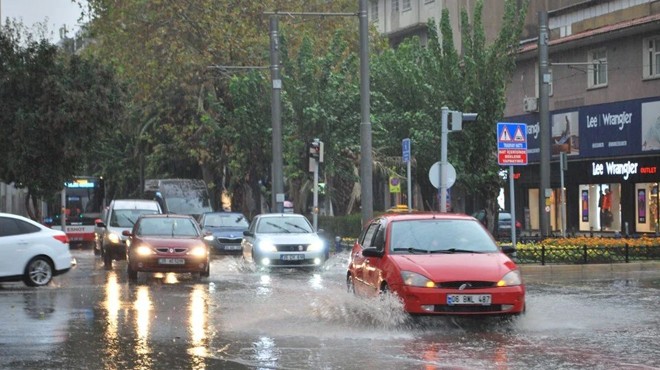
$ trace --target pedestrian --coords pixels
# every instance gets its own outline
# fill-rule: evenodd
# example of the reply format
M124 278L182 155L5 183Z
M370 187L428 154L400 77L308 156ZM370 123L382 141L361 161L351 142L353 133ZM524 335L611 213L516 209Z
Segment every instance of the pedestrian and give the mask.
M602 205L601 209L603 214L603 217L601 221L605 228L610 228L612 222L613 216L611 210L611 192L609 188L605 190L605 193L602 197Z

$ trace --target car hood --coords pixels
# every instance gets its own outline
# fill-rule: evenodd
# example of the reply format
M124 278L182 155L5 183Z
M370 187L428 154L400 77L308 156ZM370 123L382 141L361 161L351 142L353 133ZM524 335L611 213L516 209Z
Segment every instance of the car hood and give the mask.
M269 240L275 244L310 244L321 239L319 237L316 233L277 233L275 234L260 234L256 237L260 240Z
M501 252L494 252L492 253L465 253L445 254L391 255L393 261L400 269L414 272L422 274L432 280L437 282L463 280L497 281L503 277L508 272L517 268L514 262Z
M217 227L206 227L204 230L212 232L213 235L217 237L225 237L238 238L242 238L244 230L248 230L245 228L237 228Z
M184 248L188 248L205 244L201 238L194 239L190 238L182 238L150 237L141 237L140 241L149 245L155 248L161 247Z

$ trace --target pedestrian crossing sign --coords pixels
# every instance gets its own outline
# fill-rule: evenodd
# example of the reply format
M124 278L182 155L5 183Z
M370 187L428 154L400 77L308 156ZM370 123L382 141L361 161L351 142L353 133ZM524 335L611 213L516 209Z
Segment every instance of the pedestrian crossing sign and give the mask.
M501 165L527 165L527 125L522 123L498 123L497 128L498 152L498 163Z

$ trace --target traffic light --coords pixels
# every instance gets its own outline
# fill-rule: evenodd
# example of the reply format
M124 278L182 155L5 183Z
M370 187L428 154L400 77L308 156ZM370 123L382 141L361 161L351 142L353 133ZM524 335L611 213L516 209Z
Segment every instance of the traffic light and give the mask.
M320 163L324 162L323 161L323 142L322 142L317 139L316 139L309 144L309 158L317 160Z

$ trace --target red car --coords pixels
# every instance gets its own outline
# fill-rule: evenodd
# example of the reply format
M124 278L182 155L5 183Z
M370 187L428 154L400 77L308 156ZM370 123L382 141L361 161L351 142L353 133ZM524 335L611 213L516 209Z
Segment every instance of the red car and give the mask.
M174 214L142 215L135 224L132 231L124 231L123 234L129 237L127 244L127 270L129 280L136 280L140 271L147 272L159 272L192 273L199 277L208 277L210 273L210 257L209 249L203 239L204 235L195 219L191 216Z
M515 315L525 311L525 287L518 267L496 244L492 237L479 221L470 216L454 214L413 213L409 214L388 214L372 220L364 229L352 249L347 274L348 290L363 296L376 296L383 293L394 293L403 301L405 310L411 314L436 315ZM508 247L504 251L511 254L515 249Z

